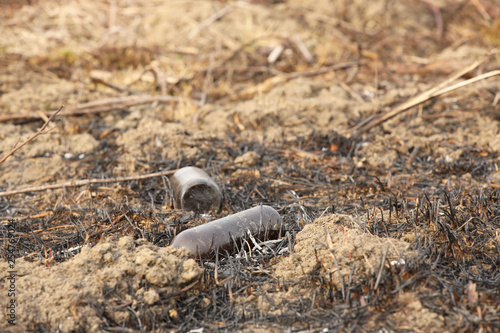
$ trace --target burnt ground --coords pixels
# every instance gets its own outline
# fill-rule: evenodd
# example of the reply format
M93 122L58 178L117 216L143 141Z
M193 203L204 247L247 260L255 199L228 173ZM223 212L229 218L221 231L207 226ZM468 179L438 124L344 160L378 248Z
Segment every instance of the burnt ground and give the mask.
M28 142L0 165L1 272L2 330L45 332L133 332L137 331L222 332L244 331L371 332L494 332L500 330L500 101L499 81L500 11L496 0L462 1L302 1L40 1L0 1L0 153L2 157L36 133L52 113L64 104L63 110L48 124L48 131ZM281 214L287 229L279 238L207 259L191 258L187 252L168 246L177 232L261 204L271 205ZM204 216L182 211L175 204L166 174L186 165L205 169L221 187L224 198L221 211ZM14 312L15 326L8 322Z

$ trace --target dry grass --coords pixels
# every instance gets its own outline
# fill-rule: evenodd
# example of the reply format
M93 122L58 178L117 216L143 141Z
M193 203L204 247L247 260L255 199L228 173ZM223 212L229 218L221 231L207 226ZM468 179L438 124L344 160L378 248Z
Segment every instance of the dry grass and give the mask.
M54 119L58 131L28 142L0 166L0 221L16 223L16 257L53 265L75 259L79 246L98 244L110 236L144 238L157 246L167 246L177 232L204 222L205 217L176 210L164 175L187 164L206 168L224 190L224 204L218 218L264 202L278 209L288 227L288 234L273 245L272 251L242 250L239 255L222 253L215 261L197 261L204 271L201 281L174 292L160 291L160 300L150 305L139 302L127 322L115 322L97 305L93 313L108 331L160 329L186 331L202 328L208 331L266 329L277 330L386 331L495 331L500 329L499 307L500 207L498 88L500 13L493 0L455 1L339 1L310 3L302 0L274 1L124 1L38 1L19 3L0 1L0 97L0 152L4 157L19 138L37 135L42 120L64 103L66 112ZM297 233L321 215L349 214L365 231L385 242L395 238L409 243L413 254L404 265L392 265L381 256L369 275L347 274L340 285L324 274L329 268L316 256L307 259L315 268L292 282L280 280L273 274L274 264L292 256ZM49 317L21 328L42 332L54 329ZM246 166L235 161L249 150L260 156ZM89 135L92 139L89 150L82 148Z

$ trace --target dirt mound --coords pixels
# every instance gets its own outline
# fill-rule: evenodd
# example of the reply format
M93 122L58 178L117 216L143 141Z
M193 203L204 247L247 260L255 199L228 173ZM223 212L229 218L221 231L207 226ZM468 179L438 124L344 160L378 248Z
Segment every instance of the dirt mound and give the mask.
M78 255L63 263L49 266L24 260L16 262L17 277L15 284L17 291L17 329L23 330L29 328L29 323L35 323L53 331L76 331L99 332L104 327L103 317L110 323L123 324L138 320L144 310L144 306L158 314L162 312L163 305L154 306L160 299L160 294L169 294L181 289L192 283L196 283L202 271L193 259L188 259L186 251L169 247L159 248L143 240L135 240L131 237L124 237L117 240L106 241L98 244L94 247L84 247ZM2 263L0 267L5 272L9 271L7 263ZM0 325L12 328L5 320Z
M286 280L297 280L310 274L323 275L332 279L338 289L342 288L338 271L347 284L350 275L360 277L372 275L380 270L381 261L383 257L393 265L404 262L404 258L408 255L405 251L410 245L404 241L392 238L380 238L364 231L352 216L341 214L333 214L317 219L311 224L306 225L296 236L296 242L292 254L277 264L275 268L275 274Z
M151 330L200 331L404 331L495 332L500 330L499 284L500 250L500 96L498 85L500 62L500 8L495 0L461 1L269 0L130 0L96 1L0 0L0 160L15 147L21 148L0 164L0 253L4 269L11 258L16 257L16 297L5 296L6 269L0 284L0 299L10 297L18 304L18 331L147 331ZM217 259L193 261L182 252L167 247L182 230L263 204L276 208L286 225L286 236L261 245L250 242L238 253L221 253ZM201 217L177 208L168 175L185 166L202 167L220 186L224 199L219 212ZM49 131L22 146L62 104L64 109L48 124Z
M411 292L404 293L397 296L395 301L401 305L401 311L390 314L388 319L397 324L398 329L411 331L436 332L445 332L445 319L443 316L431 311L423 305L417 293Z

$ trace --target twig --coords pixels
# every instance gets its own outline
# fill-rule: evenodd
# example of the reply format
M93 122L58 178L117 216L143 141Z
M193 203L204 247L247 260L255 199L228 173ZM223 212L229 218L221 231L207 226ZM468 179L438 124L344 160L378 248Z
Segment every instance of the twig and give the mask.
M408 159L406 163L406 167L409 168L411 168L414 161L419 151L420 147L419 145L416 145L413 150Z
M375 291L377 289L381 279L382 273L384 267L384 263L389 249L389 244L386 248L380 263L380 267L377 278L374 288Z
M29 142L37 137L50 131L56 127L46 130L47 126L64 107L65 106L61 106L58 110L53 113L45 122L43 126L41 127L39 131L38 131L17 147L14 148L1 159L0 160L0 164L2 164L7 158L13 154L18 150Z
M127 87L124 87L117 85L111 83L95 77L93 77L91 75L90 80L96 84L100 84L121 92L126 92L130 94L136 95L140 95L143 94L142 92L131 89Z
M358 131L355 136L358 136L362 133L369 130L387 120L392 118L398 114L410 108L426 101L436 92L443 88L450 83L480 65L484 61L477 61L458 73L454 75L438 85L413 97L392 109L384 115L378 118L372 120L360 127ZM358 129L355 126L353 129L354 130Z
M203 86L203 91L202 96L200 101L200 105L202 106L206 103L206 99L208 94L208 90L212 74L213 64L214 58L213 51L210 55L209 60L209 66L207 71L206 74Z
M295 78L302 77L307 77L325 74L336 70L349 68L358 65L358 62L347 62L343 63L339 63L335 65L319 68L319 69L288 73L284 73L277 71L273 70L272 73L276 75L256 85L252 85L252 86L235 95L230 97L231 100L247 99L252 97L260 92L266 92L275 86L281 83Z
M135 96L130 96L109 98L91 102L80 104L72 108L67 108L65 112L60 113L59 116L76 116L110 111L118 109L123 109L136 105L152 103L168 103L173 102L186 101L187 99L178 97L163 95L139 95ZM0 117L0 122L22 120L26 121L39 119L40 115L34 114L15 115ZM46 112L46 116L51 116L56 112ZM197 105L198 105L196 101L191 101Z
M497 92L492 103L492 107L493 106L497 105L500 99L500 92Z
M484 62L484 60L475 62L458 73L454 75L440 84L411 98L405 102L397 106L385 114L379 117L351 128L351 132L357 131L353 137L357 137L361 134L368 131L374 127L394 117L404 111L410 108L420 104L430 99L476 82L482 80L495 76L500 75L500 70L493 71L480 75L468 80L446 87L448 84L474 69Z
M475 6L478 11L483 17L484 20L488 22L492 22L493 19L492 18L488 13L483 5L477 0L470 0L471 3Z
M314 57L313 56L309 51L304 43L297 34L291 38L293 45L294 45L306 62L310 63L312 62Z
M22 193L41 191L52 189L57 189L67 187L76 187L89 185L99 183L109 183L127 181L136 180L140 180L162 176L173 174L177 170L169 170L165 171L135 176L121 177L102 179L92 179L71 181L63 183L57 184L46 185L42 186L9 191L0 192L0 197Z
M162 95L166 95L167 93L167 81L164 74L163 73L157 65L151 64L150 66L150 70L153 74L157 85L160 89L160 91Z
M436 25L436 34L438 38L442 38L443 32L443 20L440 7L427 0L423 0L423 1L431 10L434 16L435 21Z
M207 27L224 16L228 13L234 8L230 5L223 8L209 17L205 20L187 35L187 41L191 40L194 37L200 32Z
M295 72L283 74L283 76L287 79L291 79L299 77L307 77L325 74L336 70L350 68L358 65L358 61L355 61L351 62L346 62L340 63L330 66L328 66L313 70L308 70L299 72Z
M353 89L345 83L340 81L339 86L343 89L350 95L358 101L356 102L362 103L364 102L363 98Z
M182 81L190 81L190 78L183 78L175 77L163 74L161 70L155 64L151 64L139 75L140 76L129 84L130 86L142 80L142 78L146 73L151 72L154 78L155 83L156 87L160 87L161 95L167 95L168 85L175 85Z
M327 245L324 244L317 239L315 240L328 249L331 258L334 262L339 278L340 283L341 285L341 289L343 300L345 300L345 285L341 272L340 268L334 254L334 249L333 242L331 238L331 236L326 226L325 225L324 229Z
M500 75L500 70L494 70L496 71L491 71L487 73L482 74L473 78L467 80L442 89L431 96L435 97L457 89L470 84L486 79L499 75Z
M333 260L337 270L339 277L339 278L341 285L341 289L343 300L345 300L345 286L343 278L341 273L340 268L336 260L335 255L334 255L332 250L330 250L330 254Z
M225 64L229 63L246 48L251 45L254 44L260 40L270 37L271 36L266 34L252 39L242 44L236 49L227 57L221 60L219 65L214 68L214 70L217 69Z
M284 49L284 47L280 44L274 48L269 54L267 60L269 64L274 64L279 57L282 53Z

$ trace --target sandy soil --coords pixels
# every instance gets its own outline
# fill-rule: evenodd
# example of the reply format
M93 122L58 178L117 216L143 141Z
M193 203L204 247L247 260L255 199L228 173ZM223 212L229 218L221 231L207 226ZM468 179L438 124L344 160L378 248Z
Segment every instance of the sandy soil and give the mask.
M0 1L0 157L36 133L53 110L65 107L49 125L50 131L29 142L0 165L0 218L3 226L0 298L16 302L16 326L2 319L0 329L10 331L71 332L166 331L355 331L442 332L499 330L500 224L500 95L498 73L500 66L500 8L495 0L465 1L315 1L135 1ZM236 254L216 261L202 261L168 245L178 231L262 203L276 207L289 227L280 252ZM165 177L47 190L46 185L89 179L136 176L190 165L205 169L224 190L223 210L208 217L178 210ZM440 84L478 60L479 64L441 88L490 72L492 76L419 103L369 130L358 126L363 120L383 115L411 98ZM9 297L9 258L15 257L16 297ZM15 228L15 252L9 250L8 230ZM136 102L154 96L168 96L178 99ZM3 193L31 187L42 187L19 194Z

